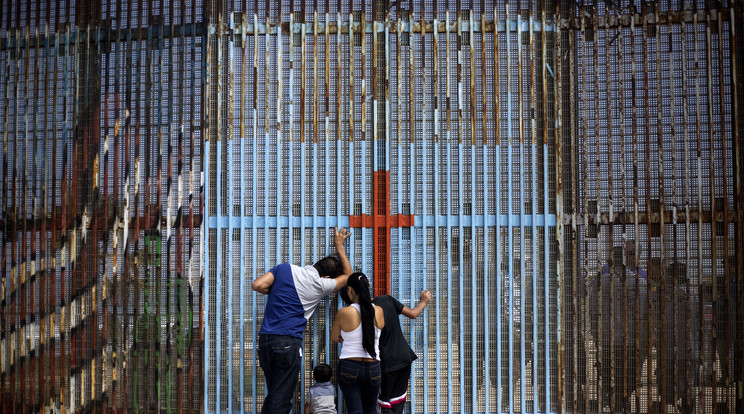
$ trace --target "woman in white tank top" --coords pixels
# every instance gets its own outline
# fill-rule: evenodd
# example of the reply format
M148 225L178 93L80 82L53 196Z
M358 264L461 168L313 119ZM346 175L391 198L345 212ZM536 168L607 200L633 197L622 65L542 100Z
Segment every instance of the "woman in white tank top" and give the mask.
M380 333L384 325L384 316L381 308L372 304L368 279L364 274L359 272L351 275L347 283L346 292L352 304L339 310L336 316L331 332L331 338L337 342L342 343L342 347L337 370L337 380L347 407L347 412L353 414L375 414L381 381L379 346Z

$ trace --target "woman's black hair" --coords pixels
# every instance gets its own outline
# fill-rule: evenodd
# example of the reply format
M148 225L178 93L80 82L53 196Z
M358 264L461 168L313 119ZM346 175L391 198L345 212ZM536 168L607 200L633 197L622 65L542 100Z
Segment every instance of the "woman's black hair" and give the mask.
M375 311L371 300L369 282L366 276L360 272L355 272L349 278L347 282L347 286L352 288L358 297L357 302L360 306L360 310L362 330L362 343L365 350L372 358L376 358L375 343Z

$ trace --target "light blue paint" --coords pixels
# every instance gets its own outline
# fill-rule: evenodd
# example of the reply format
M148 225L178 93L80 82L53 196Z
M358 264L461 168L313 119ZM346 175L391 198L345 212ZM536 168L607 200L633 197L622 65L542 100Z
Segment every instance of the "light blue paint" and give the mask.
M215 339L216 364L215 371L216 371L215 378L216 389L220 391L220 380L222 367L223 363L221 354L222 348L221 344L222 334L221 330L222 324L218 322L214 325L216 330ZM216 260L216 292L218 299L222 294L222 285L221 280L223 272L222 265L222 244L221 229L217 229L216 236L216 252L218 260ZM216 215L219 220L221 213L221 204L222 200L221 195L222 190L221 179L219 169L217 169L216 178ZM217 165L222 165L222 153L219 139L216 144L217 160ZM215 312L217 322L221 314L221 306L222 300L215 300ZM221 395L218 391L215 395L215 408L220 411Z
M545 331L545 369L546 403L545 410L550 412L550 367L551 363L550 356L550 326L549 322L550 306L549 275L550 253L550 233L548 228L545 228L544 235L544 270L545 316L544 333ZM545 214L549 214L548 191L548 145L543 145L543 162L544 168L543 172L544 186L544 210ZM560 309L560 303L557 308Z
M435 312L435 319L436 341L435 345L436 377L436 411L438 414L441 401L441 382L440 355L441 345L440 336L441 334L439 316L440 318L440 309L439 304L440 298L439 294L440 280L440 255L439 257L440 241L439 228L434 228L434 248L435 270L435 284L434 288ZM434 211L435 215L439 215L439 166L439 162L434 162ZM435 160L440 160L440 144L437 142L434 147L434 156ZM424 325L427 325L427 319L425 314ZM435 125L439 120L435 118Z
M257 345L257 317L258 313L257 306L257 292L251 289L251 340L254 345L252 350L251 373L252 382L251 384L252 398L252 413L255 414L257 410L257 404L256 400L257 392L257 370L256 366L257 359L256 355ZM252 217L257 217L257 185L258 179L256 173L257 169L258 137L258 112L254 99L254 107L252 108L253 118L252 128L253 132L252 158L253 176L254 184L251 185L252 201ZM252 279L258 276L259 272L257 261L257 256L255 247L257 244L257 230L254 219L252 225L251 239L254 252L252 255L252 271L249 275ZM258 37L254 36L254 56L258 55ZM257 67L255 66L253 83L259 82L257 78L258 74ZM257 15L255 12L253 16L255 22L257 22ZM258 64L254 60L254 65Z
M488 259L489 257L488 228L484 228L484 246L483 250L484 254L484 262L483 266L484 272L484 284L483 288L484 296L484 336L485 373L484 377L485 399L485 407L487 412L490 405L490 360L489 356L490 326L488 305L489 303L489 272ZM488 168L488 145L483 144L483 184L484 214L488 214L488 185L489 181ZM496 193L493 197L498 198L500 194Z
M496 391L497 407L497 411L501 413L502 405L502 372L501 368L502 342L502 321L501 317L502 313L502 294L501 289L503 276L501 269L501 225L497 220L496 227L496 294L497 298L496 303L497 327L496 331L497 343L496 373L497 382ZM500 145L496 145L495 152L496 161L495 190L495 212L500 215L500 204L501 200L500 185ZM500 139L500 131L497 131L497 143Z
M232 413L233 387L232 381L233 363L233 325L232 321L233 317L233 275L234 271L233 262L233 228L230 222L227 239L228 247L227 256L228 254L228 267L227 271L228 281L227 316L228 324L228 355L227 359L228 371L228 410ZM233 170L234 166L232 154L234 147L232 137L227 137L228 141L227 145L228 169L227 173L228 181L228 214L232 216L233 196L232 176L228 173ZM218 175L223 174L220 171Z
M204 305L205 311L204 326L204 330L206 337L204 343L204 357L203 361L209 361L209 335L210 331L209 322L209 313L210 309L209 304L210 293L209 284L209 260L205 257L205 252L208 252L209 232L206 224L206 220L202 221L201 234L202 245L201 252L202 258L201 263L204 267L202 275L204 282L205 296ZM201 190L204 194L205 205L203 207L204 214L208 214L209 208L207 202L209 199L209 162L205 162L206 168L203 169L202 174ZM204 363L204 411L207 411L209 407L209 397L208 393L209 387L209 372L210 364ZM205 160L210 160L209 141L204 146L204 154Z
M458 237L460 241L458 244L458 262L459 298L459 320L464 322L464 300L462 292L464 291L464 270L463 272L464 256L463 248L464 242L464 235L462 222L458 227L459 232ZM458 212L462 214L463 202L462 204L463 180L463 144L459 141L458 148ZM459 323L459 345L458 350L460 362L460 371L463 372L465 365L464 351L465 347L464 336L465 336L464 327L464 323ZM465 383L464 378L461 374L460 383L460 412L465 412Z
M533 22L531 27L526 20L521 22L500 20L496 22L496 28L498 32L511 31L517 30L518 23L523 31L542 31L543 24L538 21ZM264 23L247 24L245 29L236 30L236 34L240 33L244 31L250 35L254 34L263 35L270 34L275 36L279 32L277 25L269 25L269 27ZM387 23L386 25L374 24L370 21L363 25L365 33L370 33L381 32L388 29L396 23ZM471 22L463 21L461 27L465 31L482 32L482 25L479 19ZM291 26L291 31L296 34L304 33L309 34L313 33L310 25L304 25L296 23ZM550 32L557 31L556 24L551 22L545 22L544 27L546 32ZM404 31L409 31L417 23L412 20L401 23ZM325 24L319 24L318 34L325 34L328 29ZM357 33L359 31L363 23L359 22L352 22L351 25ZM336 27L340 27L348 34L349 23L342 22ZM288 34L290 30L282 28L282 33ZM493 24L493 21L487 21L487 24ZM449 22L445 30L449 30Z
M419 215L414 215L414 228L445 226L459 226L492 227L512 225L517 226L521 225L543 227L543 226L556 227L556 214L546 216L542 214L532 215L506 214L497 216L490 214L486 215L460 215L456 216L450 215L427 216ZM235 228L242 226L246 228L255 226L259 228L285 228L290 227L290 220L293 227L311 228L316 227L332 227L337 225L341 227L349 227L350 223L349 216L318 216L293 217L285 216L278 217L272 216L220 217L219 220L214 216L207 218L209 228L227 228L230 221Z
M368 174L367 173L366 157L367 151L367 141L365 140L358 143L361 147L361 187L359 192L361 195L361 212L363 216L370 213L374 214L374 211L370 212L367 205L367 190L366 183ZM368 251L367 234L369 229L365 227L361 227L362 239L362 267L365 273L370 276L370 282L373 283L372 276L373 278L373 273L368 271ZM354 215L354 212L349 213ZM362 126L366 129L366 126Z
M477 290L476 278L477 266L475 234L475 225L471 222L470 246L471 256L470 260L471 264L471 271L470 269L472 302L471 309L471 367L472 371L471 398L472 409L475 413L477 409L477 370L478 366L477 359L477 329L478 321L476 309L478 307L476 294ZM477 209L477 202L475 198L476 190L476 185L475 176L477 172L476 155L476 149L475 145L470 145L470 164L471 214L475 213ZM470 50L474 50L474 33L472 24L473 14L473 10L470 10L469 17L469 40ZM476 133L474 123L471 123L471 142L474 142ZM470 55L471 65L475 65L472 61L475 57L472 52ZM471 101L476 99L476 96L470 96ZM471 113L471 118L475 120L475 114ZM476 80L472 79L473 85Z

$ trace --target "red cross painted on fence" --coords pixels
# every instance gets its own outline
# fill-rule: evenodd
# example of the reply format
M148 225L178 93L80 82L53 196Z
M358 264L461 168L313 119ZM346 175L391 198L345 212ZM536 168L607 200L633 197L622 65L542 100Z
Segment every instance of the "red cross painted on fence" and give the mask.
M373 172L373 205L374 215L350 215L350 228L373 228L374 272L374 295L390 294L390 271L391 265L390 242L390 228L401 228L414 226L414 215L390 215L389 171L382 170Z

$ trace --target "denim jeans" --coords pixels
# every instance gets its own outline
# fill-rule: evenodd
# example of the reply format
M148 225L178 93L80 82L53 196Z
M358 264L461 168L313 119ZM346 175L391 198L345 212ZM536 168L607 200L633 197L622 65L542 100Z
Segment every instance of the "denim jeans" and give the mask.
M292 399L297 385L301 364L301 357L302 339L291 336L277 335L259 335L258 353L260 366L264 372L267 394L264 400L261 412L265 414L276 414L289 413L292 408Z
M337 372L337 380L347 407L348 414L377 414L377 399L380 391L381 379L381 370L379 361L370 362L356 361L342 358L339 362Z

